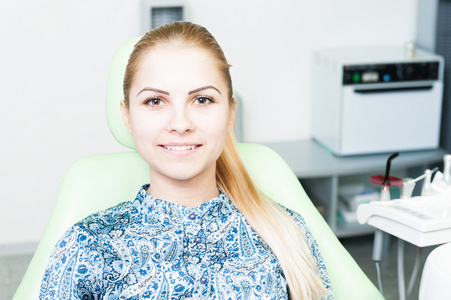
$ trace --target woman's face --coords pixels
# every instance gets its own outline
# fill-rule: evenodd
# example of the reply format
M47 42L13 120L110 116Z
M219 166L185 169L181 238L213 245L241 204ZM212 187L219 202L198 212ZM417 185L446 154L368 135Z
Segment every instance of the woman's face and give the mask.
M183 48L172 46L166 46L149 51L143 56L131 87L129 97L129 109L122 103L123 118L128 130L133 136L137 150L150 167L150 173L152 181L169 179L179 181L192 180L215 176L216 162L222 151L227 133L233 126L235 105L230 107L228 101L228 89L214 59L204 50L192 47Z

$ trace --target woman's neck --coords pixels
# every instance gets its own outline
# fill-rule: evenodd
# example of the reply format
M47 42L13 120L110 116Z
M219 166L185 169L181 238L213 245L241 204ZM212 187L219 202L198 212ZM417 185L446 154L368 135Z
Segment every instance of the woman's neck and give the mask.
M188 180L174 180L174 179L162 176L151 176L151 183L147 191L152 196L165 201L189 207L196 207L219 195L219 191L217 187L215 175L204 178L195 178Z

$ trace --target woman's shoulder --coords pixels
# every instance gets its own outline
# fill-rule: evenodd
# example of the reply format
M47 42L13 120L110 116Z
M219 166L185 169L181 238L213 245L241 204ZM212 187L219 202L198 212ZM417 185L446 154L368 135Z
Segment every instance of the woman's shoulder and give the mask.
M65 248L70 241L73 241L69 244L88 242L106 235L112 235L116 231L123 228L131 222L131 218L133 207L131 202L127 201L103 210L98 211L77 222L67 229L62 236L60 236L59 241L56 246L57 247L62 244Z
M281 204L278 204L296 223L302 227L306 226L305 220L301 214L290 209Z
M99 211L88 216L70 227L59 239L52 250L41 285L41 299L53 299L62 297L55 297L54 294L71 295L76 289L67 289L62 284L62 279L65 274L72 274L72 280L77 282L88 290L101 291L102 270L98 265L100 252L93 254L92 249L103 249L109 245L101 242L111 240L121 232L131 220L132 202L125 202L104 210ZM85 263L90 260L92 263Z
M296 224L300 227L303 232L311 252L313 258L316 264L318 269L318 273L326 288L328 289L330 298L326 299L333 299L333 295L330 283L329 275L328 274L325 263L315 237L313 236L301 214L283 206L279 204L283 210L284 210L292 217Z
M108 235L113 231L123 227L128 224L132 221L133 209L132 201L127 201L118 204L109 208L96 212L88 216L76 223L72 226L72 230L85 231L95 236L100 235Z
M104 210L99 211L88 216L69 227L59 239L53 249L50 262L55 259L58 259L61 253L72 252L82 248L87 245L94 243L106 236L112 236L116 235L118 230L123 230L125 224L130 222L131 208L132 206L130 202L124 202Z
M287 212L287 213L301 229L302 230L309 245L312 250L316 245L316 241L311 232L302 215L298 212L292 210L280 204L279 205L283 210Z

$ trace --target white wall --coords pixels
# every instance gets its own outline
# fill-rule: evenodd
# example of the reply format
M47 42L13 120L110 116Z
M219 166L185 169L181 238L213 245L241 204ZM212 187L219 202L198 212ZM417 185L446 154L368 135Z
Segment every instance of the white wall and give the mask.
M216 36L233 66L232 73L235 89L243 100L245 117L244 132L245 140L255 142L267 142L297 139L305 139L310 137L310 64L313 48L362 45L401 45L415 38L417 1L407 0L392 1L388 0L376 1L345 0L241 1L237 0L227 1L228 5L212 6L210 1L203 0L199 6L204 5L204 9L193 10L191 15L195 21L201 22Z
M91 1L83 0L73 2L57 0L9 0L0 2L0 139L0 255L2 250L1 245L35 241L40 238L65 172L73 161L86 155L125 150L112 139L107 127L104 112L105 83L110 59L121 42L141 34L140 1L102 0ZM240 0L217 1L207 0L186 0L188 10L187 19L205 26L216 36L231 64L234 87L243 102L245 141L266 142L310 138L310 61L313 49L333 46L402 44L415 38L417 0L386 0L372 1L350 0L286 0L282 1Z
M92 154L107 152L124 151L109 133L104 112L104 99L107 74L110 60L120 43L140 34L140 23L136 20L139 15L139 2L114 0L90 1L28 0L10 1L0 3L0 135L1 139L0 158L0 244L9 244L37 240L42 233L66 170L76 159Z

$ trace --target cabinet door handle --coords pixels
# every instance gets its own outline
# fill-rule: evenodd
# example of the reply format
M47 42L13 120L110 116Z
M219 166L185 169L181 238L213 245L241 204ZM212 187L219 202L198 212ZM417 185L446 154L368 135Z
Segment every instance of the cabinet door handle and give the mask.
M406 92L415 91L430 90L434 87L432 85L428 85L428 86L405 87L390 88L368 89L354 89L354 93L365 94L387 93L389 92Z

